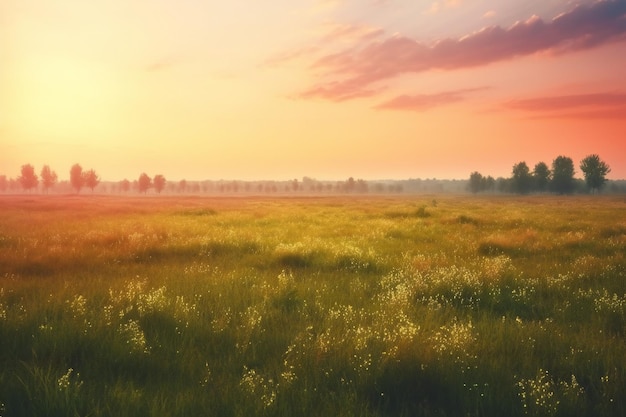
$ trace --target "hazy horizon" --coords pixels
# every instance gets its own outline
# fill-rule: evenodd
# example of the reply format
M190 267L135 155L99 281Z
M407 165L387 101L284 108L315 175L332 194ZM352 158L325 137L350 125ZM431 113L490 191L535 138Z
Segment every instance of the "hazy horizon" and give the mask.
M549 165L559 154L572 158L580 179L579 160L596 153L613 168L608 179L626 179L626 89L622 78L626 64L626 1L558 0L541 3L516 0L504 3L494 0L430 0L424 3L407 0L303 0L250 4L241 0L220 3L188 1L176 2L77 1L6 0L0 6L0 54L3 64L0 80L0 176L17 177L23 164L32 164L38 173L47 164L64 180L74 162L95 170L103 181L134 180L143 172L173 180L287 180L306 176L327 181L362 178L366 180L467 179L472 171L495 177L510 177L512 165L523 160L531 167L541 160Z

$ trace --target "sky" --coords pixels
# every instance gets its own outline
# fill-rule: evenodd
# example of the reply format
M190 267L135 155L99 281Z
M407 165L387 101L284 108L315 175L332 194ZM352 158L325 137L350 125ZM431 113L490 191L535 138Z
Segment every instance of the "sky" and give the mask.
M313 178L324 180L353 178L374 179L436 178L465 180L474 170L486 175L510 177L513 165L524 160L531 168L541 160L549 165L559 154L572 158L576 166L588 154L597 154L613 169L607 178L626 179L626 1L622 0L506 0L177 0L3 0L0 4L0 174L17 177L23 164L33 164L38 173L45 163L66 180L74 163L96 171L103 180L137 179L142 172L175 180L231 179L235 180Z

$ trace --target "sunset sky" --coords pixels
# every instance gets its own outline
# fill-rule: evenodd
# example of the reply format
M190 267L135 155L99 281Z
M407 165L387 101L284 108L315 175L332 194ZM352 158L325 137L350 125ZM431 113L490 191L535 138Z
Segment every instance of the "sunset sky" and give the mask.
M72 163L95 169L103 180L136 179L141 172L164 175L167 179L288 179L306 176L322 179L467 178L472 171L494 176L510 176L513 164L525 160L529 166L564 155L573 158L577 169L581 158L595 152L613 168L608 178L626 179L626 1L510 0L178 0L2 0L0 7L0 174L17 177L23 164L48 165L66 180Z

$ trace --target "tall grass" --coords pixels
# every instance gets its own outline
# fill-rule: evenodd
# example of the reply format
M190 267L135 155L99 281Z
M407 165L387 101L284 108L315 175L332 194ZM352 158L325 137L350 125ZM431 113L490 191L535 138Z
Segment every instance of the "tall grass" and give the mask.
M323 198L247 199L63 197L3 197L0 216L0 416L110 415L321 416L483 416L502 415L605 416L626 415L626 279L626 224L623 198L496 197L492 198L437 197L437 205L428 198Z

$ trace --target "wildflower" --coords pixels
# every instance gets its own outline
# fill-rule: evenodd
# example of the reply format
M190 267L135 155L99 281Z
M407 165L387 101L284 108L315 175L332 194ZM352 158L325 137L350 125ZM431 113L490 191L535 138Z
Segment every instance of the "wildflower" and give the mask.
M517 384L519 391L519 395L522 401L525 413L529 415L543 415L550 416L556 414L560 402L555 395L554 389L555 385L547 370L539 369L534 379L522 379Z
M131 350L144 353L149 353L149 348L146 341L144 332L141 329L139 323L135 320L130 320L126 323L120 325L120 332L127 337L127 343L131 346Z
M69 391L72 387L75 389L79 389L82 385L82 381L80 381L80 374L76 372L75 377L73 382L72 379L73 368L69 368L68 371L57 380L57 387L59 391Z

